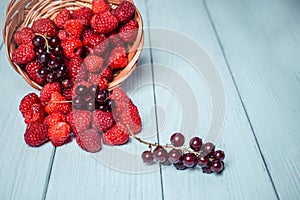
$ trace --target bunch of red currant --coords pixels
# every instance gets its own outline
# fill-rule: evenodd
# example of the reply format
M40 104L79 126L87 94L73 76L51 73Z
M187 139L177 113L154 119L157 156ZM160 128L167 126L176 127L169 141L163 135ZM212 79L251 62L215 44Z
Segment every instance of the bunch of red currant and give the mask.
M37 56L39 62L41 66L38 70L38 73L37 71L39 77L46 80L46 83L49 83L57 81L59 82L63 81L66 77L68 68L65 64L63 54L63 50L60 43L61 43L60 39L56 36L54 36L50 38L44 35L36 33L32 41L34 45L34 50Z
M189 143L189 147L184 147L185 138L183 134L179 133L174 133L170 139L171 144L161 145L155 143L151 143L144 141L136 136L134 138L143 143L149 145L150 149L143 152L142 157L143 161L148 164L152 163L155 161L159 162L160 164L167 165L173 164L178 170L182 170L188 168L192 168L198 165L202 168L203 173L214 173L212 172L221 173L224 169L224 161L225 155L223 151L219 150L215 150L215 146L212 142L203 143L201 138L197 137L192 138ZM152 147L157 147L153 150L152 152ZM171 149L169 152L165 149Z

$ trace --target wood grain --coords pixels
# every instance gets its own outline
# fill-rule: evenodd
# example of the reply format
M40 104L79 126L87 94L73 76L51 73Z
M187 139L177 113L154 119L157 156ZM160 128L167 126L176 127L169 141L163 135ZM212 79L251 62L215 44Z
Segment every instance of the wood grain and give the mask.
M299 158L300 154L299 146L300 142L299 130L300 106L299 102L300 96L300 81L299 83L300 72L299 68L300 58L298 55L300 51L300 15L299 11L300 7L300 2L292 0L282 1L278 0L256 1L238 1L232 0L224 2L212 0L207 2L210 11L231 70L253 127L257 139L279 195L280 199L300 199L300 168L295 166L300 166Z
M196 169L183 172L179 172L175 169L171 167L163 169L163 179L164 195L165 199L200 199L198 198L208 199L277 199L265 167L262 161L257 145L241 103L233 82L222 55L207 14L201 1L193 1L188 4L182 1L174 1L170 2L153 0L148 2L150 26L171 29L187 35L203 46L215 63L223 80L226 96L226 115L222 135L217 145L220 148L224 149L227 154L226 163L227 167L223 174L219 176L213 175L205 175ZM191 87L197 92L195 95L202 99L206 97L204 87L197 79L197 74L193 74L190 68L189 64L184 63L175 55L169 55L154 51L153 56L154 63L159 63L167 65L170 69L175 70L188 80ZM174 105L165 91L160 88L156 90L156 98L157 104L167 105L168 104ZM160 140L164 141L168 140L167 135L170 135L170 130L176 131L174 125L167 125L160 133ZM181 114L178 110L177 114L168 115L167 119L175 123L178 122L177 116ZM206 103L204 107L210 107L209 99L200 103ZM192 133L204 137L206 133L201 131L197 133ZM157 77L161 77L161 71L160 74L154 73L155 82ZM175 80L169 80L170 85L176 85ZM200 125L207 126L207 121L203 120ZM165 18L157 15L157 13L164 13ZM175 182L181 185L174 190ZM204 118L209 118L204 111ZM172 110L176 110L176 105Z
M0 100L0 144L1 148L0 155L1 159L0 164L0 195L1 199L41 199L43 195L48 174L50 160L53 148L51 144L46 144L39 148L33 148L28 146L24 141L23 135L25 131L26 126L19 110L19 103L23 96L30 92L37 92L24 82L11 67L8 62L3 47L0 52L0 59L1 63L0 72L0 89L2 93L2 96Z

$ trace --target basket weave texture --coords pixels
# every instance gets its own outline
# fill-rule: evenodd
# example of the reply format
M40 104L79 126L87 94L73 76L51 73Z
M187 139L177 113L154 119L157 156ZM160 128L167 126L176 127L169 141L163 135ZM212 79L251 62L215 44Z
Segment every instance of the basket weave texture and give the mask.
M15 42L13 37L15 32L22 29L24 27L31 27L34 21L40 18L54 19L61 9L66 8L71 11L78 9L83 6L91 8L92 0L10 0L7 7L6 12L6 17L4 21L2 29L4 42L6 47L6 54L11 66L24 78L26 82L36 89L40 90L43 87L36 83L31 80L23 69L12 61L12 54L17 46ZM121 84L134 70L136 68L138 59L141 53L144 42L143 23L141 15L136 7L134 19L138 22L139 26L137 37L135 41L128 51L128 65L115 75L113 81L110 82L108 86L109 90L111 90ZM113 8L122 2L122 0L107 0ZM132 3L132 0L127 0Z

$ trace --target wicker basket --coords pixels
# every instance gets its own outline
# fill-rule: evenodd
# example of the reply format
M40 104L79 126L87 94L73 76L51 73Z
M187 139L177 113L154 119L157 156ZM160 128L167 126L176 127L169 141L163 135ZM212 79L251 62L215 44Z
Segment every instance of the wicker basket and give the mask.
M6 17L2 27L4 41L6 46L6 53L9 61L12 67L33 87L39 90L43 87L41 86L31 80L27 75L25 71L19 66L12 61L12 53L15 49L17 47L14 41L13 36L16 31L21 29L24 27L31 26L34 20L41 18L45 18L54 19L56 15L61 9L66 8L70 10L75 10L82 6L91 7L92 0L10 0L6 12ZM138 34L136 40L133 44L129 50L128 59L128 65L119 72L114 78L112 82L110 82L108 87L110 90L122 83L134 70L137 64L138 59L141 53L142 48L144 43L143 24L141 16L137 8L134 17L137 22L138 22L139 26ZM112 7L117 6L123 0L108 0ZM129 1L133 3L132 0L127 0Z

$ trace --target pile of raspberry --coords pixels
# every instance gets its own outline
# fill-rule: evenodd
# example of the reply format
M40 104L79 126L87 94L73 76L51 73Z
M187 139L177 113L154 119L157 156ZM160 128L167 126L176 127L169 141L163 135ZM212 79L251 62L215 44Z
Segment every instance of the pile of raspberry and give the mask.
M78 81L86 81L99 86L104 90L107 88L108 83L112 81L114 76L128 64L128 51L136 39L139 27L138 22L134 19L135 11L134 5L127 1L122 1L117 7L113 7L105 0L92 0L92 8L82 7L73 11L64 8L57 14L53 20L41 18L33 22L31 27L25 27L21 30L16 32L14 37L17 47L12 54L12 61L23 69L31 80L41 86L43 86L48 83L58 82L63 85L63 93L69 101L71 98L70 94L73 86Z
M99 94L106 94L104 101L111 101L109 108L104 109L91 109L90 107L82 105L75 109L62 93L62 86L57 82L46 84L42 89L39 96L34 93L29 93L21 100L19 108L27 126L24 136L25 142L29 145L35 147L39 146L49 141L56 147L57 147L72 141L75 137L77 143L83 150L94 153L100 151L102 146L102 142L107 145L119 145L127 143L131 133L136 134L140 132L142 128L141 120L138 109L124 91L120 88L116 88L111 92L103 91ZM81 98L93 99L97 102L95 95L101 91L99 86L86 82L80 82L77 87L73 89L73 96L77 96L83 95L81 87L89 88Z
M102 143L109 145L119 145L124 144L129 140L130 132L134 134L139 133L142 127L138 109L127 95L121 88L117 88L112 91L108 91L108 84L113 80L114 75L128 65L128 51L136 39L139 26L134 18L135 10L134 5L127 1L122 1L118 6L113 7L105 0L92 0L92 8L82 7L72 11L65 8L61 9L53 20L41 18L33 22L31 27L26 27L15 33L14 37L17 47L12 54L12 61L22 68L31 80L42 87L40 94L30 93L21 100L19 108L27 126L24 136L26 143L31 146L39 146L49 141L57 147L67 143L75 139L80 147L89 152L97 152L101 149Z

